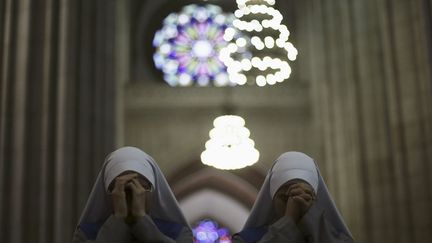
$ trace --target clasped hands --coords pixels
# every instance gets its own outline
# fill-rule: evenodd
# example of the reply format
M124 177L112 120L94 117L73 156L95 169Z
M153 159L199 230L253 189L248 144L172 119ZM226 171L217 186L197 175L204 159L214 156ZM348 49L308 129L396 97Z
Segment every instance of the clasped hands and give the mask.
M126 222L131 223L135 222L138 218L143 217L146 213L146 190L141 184L136 173L132 173L130 174L122 175L117 177L114 182L114 187L110 194L112 199L113 204L114 216L125 220Z
M123 219L128 223L134 223L137 219L146 215L146 193L147 191L139 181L137 173L132 173L119 176L114 180L114 187L111 192L112 202L113 202L114 216ZM310 208L316 198L314 191L309 184L301 181L295 181L283 187L281 193L282 199L286 202L284 214L292 219L297 223L301 218Z
M316 197L314 191L310 185L304 182L296 182L288 186L285 192L285 196L287 199L285 211L285 215L291 217L297 223L301 218L309 209L312 205Z

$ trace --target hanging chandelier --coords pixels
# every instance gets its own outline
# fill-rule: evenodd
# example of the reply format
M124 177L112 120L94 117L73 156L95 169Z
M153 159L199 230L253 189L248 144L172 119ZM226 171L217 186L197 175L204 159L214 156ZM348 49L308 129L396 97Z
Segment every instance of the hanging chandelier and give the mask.
M215 168L227 170L238 169L251 165L257 162L259 158L259 151L254 148L254 141L249 138L250 132L245 126L245 121L242 117L233 115L225 115L216 118L213 123L214 127L209 133L210 138L205 145L206 150L201 153L201 159L204 164L215 167Z
M273 7L275 0L237 0L238 9L234 13L236 18L233 22L233 26L226 29L224 35L224 40L230 43L220 51L219 59L226 65L230 81L242 85L248 83L260 86L271 85L282 82L290 77L291 72L291 68L288 62L296 59L298 52L292 43L288 41L290 33L287 27L282 22L283 17L281 13ZM252 53L249 58L245 58L241 51L245 49ZM237 34L241 31L242 35Z

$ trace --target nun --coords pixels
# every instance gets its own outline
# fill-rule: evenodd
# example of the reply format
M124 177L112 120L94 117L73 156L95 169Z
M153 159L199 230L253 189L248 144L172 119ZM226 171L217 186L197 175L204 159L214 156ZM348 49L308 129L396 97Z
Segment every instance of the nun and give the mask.
M345 224L331 197L315 163L311 157L299 152L288 152L281 155L276 161L268 173L250 214L241 232L238 233L233 236L233 242L240 243L268 242L275 243L350 243L354 242L353 238L349 230Z
M93 242L98 243L133 243L156 242L193 242L192 232L167 182L160 169L152 157L135 147L123 147L113 152L107 157L97 178L75 231L73 239L73 243Z

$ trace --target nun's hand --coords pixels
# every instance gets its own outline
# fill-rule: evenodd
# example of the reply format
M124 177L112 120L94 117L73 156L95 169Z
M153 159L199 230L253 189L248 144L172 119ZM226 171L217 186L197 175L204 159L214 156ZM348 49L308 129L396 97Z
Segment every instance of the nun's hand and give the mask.
M123 219L127 217L128 213L128 212L125 189L127 183L134 177L136 177L136 173L135 175L131 174L127 174L129 175L120 176L115 179L115 184L113 189L111 192L111 196L113 204L114 214L115 217L121 218Z
M303 182L299 182L290 186L286 192L288 197L286 210L285 214L289 216L294 219L297 223L303 215L307 212L314 202L315 196L314 192L312 188L309 184Z
M136 218L139 218L145 216L146 212L146 191L137 178L133 178L128 185L131 188L132 192L132 198L131 211L132 215Z

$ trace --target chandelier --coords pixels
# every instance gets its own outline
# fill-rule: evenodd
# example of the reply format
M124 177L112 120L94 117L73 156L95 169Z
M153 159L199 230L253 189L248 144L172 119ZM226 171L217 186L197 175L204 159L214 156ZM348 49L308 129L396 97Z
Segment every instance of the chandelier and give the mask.
M210 138L205 145L206 150L201 153L201 159L204 164L215 167L215 168L227 170L238 169L251 165L257 162L259 158L259 154L258 150L254 148L254 141L249 138L250 132L245 126L245 121L242 117L233 115L225 115L216 118L213 123L214 127L209 133Z
M288 62L296 59L298 52L291 42L288 41L290 33L287 27L282 22L283 17L281 13L273 7L275 0L237 0L238 9L234 13L236 19L233 20L233 26L226 29L224 34L224 38L229 44L221 50L219 57L222 62L227 66L227 70L230 80L240 85L249 84L255 84L259 86L272 85L282 82L290 77L291 72L291 68ZM242 53L245 48L252 53L251 58L246 58ZM238 32L244 33L240 36Z

